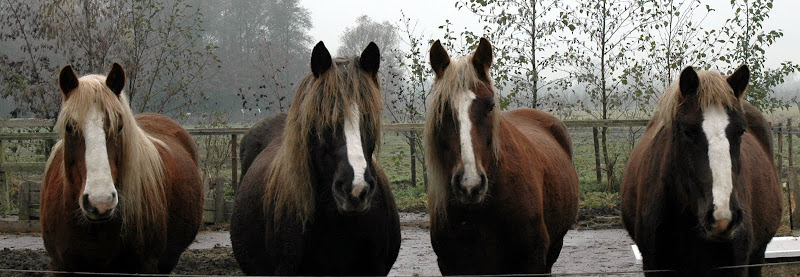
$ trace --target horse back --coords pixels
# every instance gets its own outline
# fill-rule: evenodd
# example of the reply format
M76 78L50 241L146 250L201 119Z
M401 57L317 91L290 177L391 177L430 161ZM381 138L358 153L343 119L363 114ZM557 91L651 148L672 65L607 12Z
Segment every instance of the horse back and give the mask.
M773 160L773 145L772 134L769 123L758 109L744 100L742 103L744 117L747 123L747 131L755 137L766 152L771 160Z
M159 114L151 113L144 113L136 116L137 123L141 129L142 129L151 136L160 140L166 143L173 153L178 149L182 149L189 158L197 165L199 160L197 147L194 141L188 132L180 125L178 123L167 117Z
M239 153L241 164L241 179L243 180L246 173L257 156L276 138L282 135L287 115L286 113L280 113L264 119L255 124L244 133L240 146Z
M539 110L524 108L520 108L503 112L503 116L508 120L512 122L514 126L522 131L526 128L535 128L549 134L568 155L571 160L573 153L571 139L568 131L564 123L550 114ZM531 137L531 132L523 132L530 137Z

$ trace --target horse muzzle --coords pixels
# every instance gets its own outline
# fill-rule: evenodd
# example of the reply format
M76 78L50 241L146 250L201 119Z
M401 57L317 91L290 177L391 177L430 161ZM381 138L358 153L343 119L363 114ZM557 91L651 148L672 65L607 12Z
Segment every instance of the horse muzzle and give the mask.
M355 185L352 181L347 183L338 180L334 182L333 193L334 199L337 205L338 210L343 213L360 213L366 211L370 207L372 195L374 194L375 190L374 181L370 182L369 180L356 184Z
M712 216L707 216L703 226L705 230L706 234L710 239L718 241L726 241L732 239L738 226L740 225L741 221L741 210L734 210L730 218L724 218L716 219Z
M488 190L488 182L485 174L481 172L477 178L466 178L460 170L458 173L453 175L451 182L451 186L454 193L459 202L466 205L472 205L481 203L485 197Z
M80 206L83 216L91 221L103 221L112 217L118 203L117 193L114 192L107 193L83 194L80 198Z

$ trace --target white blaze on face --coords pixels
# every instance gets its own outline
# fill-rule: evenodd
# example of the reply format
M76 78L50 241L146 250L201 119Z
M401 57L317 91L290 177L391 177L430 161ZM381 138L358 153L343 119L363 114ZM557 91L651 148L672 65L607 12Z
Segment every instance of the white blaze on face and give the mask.
M728 114L722 107L716 106L711 106L703 112L703 120L702 127L708 142L708 158L713 180L713 186L712 193L714 209L713 216L715 220L730 220L732 215L730 208L730 200L732 192L732 162L730 152L730 145L726 135L725 130L729 124Z
M477 171L476 163L471 134L472 128L472 123L469 115L470 111L469 109L476 96L473 91L467 91L464 93L460 93L461 97L456 100L455 107L459 124L459 132L461 152L462 164L464 169L464 173L461 180L461 185L469 192L475 187L479 185L481 181Z
M367 185L364 177L367 167L367 162L365 158L361 140L360 123L360 112L357 104L353 104L351 108L351 117L346 119L345 118L344 127L345 140L347 151L348 161L353 170L353 178L351 195L354 197L358 197L360 195Z
M106 141L106 136L104 128L104 116L99 106L95 105L85 121L83 133L85 145L86 182L83 193L87 197L90 204L97 209L100 214L104 213L115 208L118 202L117 192L115 188L111 172L107 150ZM78 202L83 206L83 201Z

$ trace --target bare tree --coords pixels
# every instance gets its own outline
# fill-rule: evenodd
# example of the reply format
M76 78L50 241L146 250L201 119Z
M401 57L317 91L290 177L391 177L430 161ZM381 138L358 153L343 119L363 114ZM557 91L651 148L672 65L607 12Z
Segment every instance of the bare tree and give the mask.
M497 57L493 71L495 82L500 87L510 85L507 98L519 105L534 108L541 108L547 91L562 86L562 79L553 74L546 78L548 73L553 73L555 65L559 62L557 53L559 52L557 32L573 25L561 24L565 14L563 1L553 0L462 0L456 3L457 8L466 8L478 16L485 25L483 32L488 39L492 41ZM477 42L477 36L470 39ZM468 44L476 44L469 40Z
M43 17L38 11L42 1L28 0L8 0L0 4L0 41L6 46L0 56L0 96L14 100L15 107L10 113L12 117L25 116L33 116L43 118L56 118L61 98L53 81L58 68L51 58L55 56L54 47L48 38L41 32L36 32Z
M566 22L573 31L573 36L564 40L570 43L563 60L570 62L563 69L572 78L577 81L576 86L586 90L589 98L579 102L581 108L591 116L603 120L622 116L621 113L611 113L616 110L627 110L624 106L629 103L639 104L637 95L625 93L628 78L643 73L632 66L636 61L634 52L647 42L639 40L642 28L650 23L638 11L651 8L643 5L647 3L625 0L586 0L578 3L571 11ZM619 154L609 153L608 138L608 127L602 127L600 146L605 167L606 177L605 186L608 191L616 188L615 168Z
M260 33L255 53L244 56L249 60L238 65L249 70L249 73L241 76L251 76L255 83L250 83L246 86L239 86L237 93L242 101L242 109L254 112L262 109L266 111L283 111L287 109L294 95L296 84L308 71L308 61L312 40L308 33L312 25L309 11L296 0L271 0L265 2L263 13L264 18L263 25L259 27Z
M120 60L126 68L129 82L127 88L134 110L174 114L197 106L204 98L203 90L199 89L207 70L216 62L211 50L199 41L203 30L198 27L202 16L196 8L191 8L188 0L122 0L106 1L92 0L70 1L15 1L3 4L3 11L9 15L0 21L10 27L2 39L25 45L20 48L25 55L5 54L0 58L9 64L18 64L20 70L4 72L3 76L17 87L3 86L14 90L3 91L5 96L16 99L18 112L31 112L39 116L54 117L58 110L60 98L53 81L57 68L69 62L83 73L104 73L109 63ZM53 57L65 58L52 62Z

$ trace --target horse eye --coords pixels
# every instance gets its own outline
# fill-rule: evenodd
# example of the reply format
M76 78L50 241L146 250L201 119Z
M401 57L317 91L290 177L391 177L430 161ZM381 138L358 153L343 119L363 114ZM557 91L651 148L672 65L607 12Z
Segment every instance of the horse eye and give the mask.
M117 129L117 133L121 133L123 128L123 125L120 124Z
M66 133L71 134L73 133L73 128L71 124L66 124L66 125L65 129Z
M495 108L495 104L493 103L492 102L488 109L488 112L494 111L492 110Z
M697 132L695 129L689 128L683 128L682 131L683 134L686 138L693 139L697 136Z

